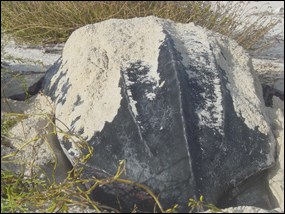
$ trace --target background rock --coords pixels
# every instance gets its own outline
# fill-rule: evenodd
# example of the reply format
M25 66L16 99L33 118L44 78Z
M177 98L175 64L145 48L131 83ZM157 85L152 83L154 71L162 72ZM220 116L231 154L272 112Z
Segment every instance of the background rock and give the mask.
M26 92L28 91L29 95L35 95L41 88L41 84L42 79L46 72L56 61L61 55L64 44L37 46L31 47L31 46L15 44L13 40L9 39L4 35L2 40L1 36L1 97L10 98L16 100L24 100L28 97ZM3 51L2 48L2 42L3 44Z
M276 209L269 210L258 208L260 207L248 206L240 206L236 207L231 207L224 209L222 209L222 212L217 212L220 213L278 213L282 210ZM202 212L205 213L210 213L213 211L205 211L207 212Z
M22 173L26 176L31 176L35 173L42 174L44 176L48 176L51 181L53 181L52 173L54 173L57 182L61 182L66 178L68 170L71 170L72 166L64 154L60 147L56 136L53 132L54 128L52 124L53 107L48 97L41 95L37 95L25 102L19 101L15 101L6 99L1 106L1 114L14 112L12 114L17 116L21 113L22 117L17 119L18 122L13 126L9 132L9 136L5 141L1 143L1 157L17 152L16 154L9 158L1 159L1 169L11 170L15 172ZM55 162L57 166L53 172Z
M278 203L277 207L279 207L284 213L284 101L282 101L278 98L277 97L273 97L273 108L267 108L268 114L271 119L271 125L274 131L275 138L277 139L277 159L276 166L269 170L268 181L269 179L269 186L272 192Z
M10 99L22 101L29 98L29 96L35 95L41 89L43 77L44 77L44 73L29 73L27 72L23 74L16 72L8 72L10 73L5 73L3 78L1 78L1 92L2 90L1 97L4 98L10 98Z

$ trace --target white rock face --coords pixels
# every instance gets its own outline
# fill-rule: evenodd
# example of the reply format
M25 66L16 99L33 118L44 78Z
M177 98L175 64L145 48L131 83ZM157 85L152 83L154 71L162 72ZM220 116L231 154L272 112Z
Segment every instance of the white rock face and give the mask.
M95 131L101 131L106 122L111 122L117 113L121 99L119 84L120 75L119 71L133 61L141 60L144 66L150 67L150 71L146 77L146 81L152 81L158 83L159 78L157 74L157 60L159 51L159 47L165 36L162 32L162 27L158 25L156 19L150 17L143 20L139 19L132 19L128 22L121 20L110 20L99 23L95 25L88 25L75 31L68 40L63 51L62 66L61 70L66 70L69 81L72 85L66 95L66 102L63 107L58 105L56 111L57 115L67 126L72 127L73 118L81 117L77 123L75 131L78 132L80 128L84 127L83 137L90 139L93 135ZM58 89L55 93L56 97L62 93L61 89L66 83L66 79L64 78L58 82ZM135 101L131 101L133 114L136 115ZM79 97L84 101L80 106L73 106L76 101L80 102ZM61 74L58 71L58 75L54 76L53 81ZM99 115L94 119L89 115ZM110 33L111 28L116 34ZM90 95L94 98L89 99ZM133 95L130 94L130 100ZM88 114L82 114L83 111Z
M143 19L139 18L130 19L129 21L111 19L94 25L88 25L77 30L72 34L64 47L61 70L68 76L68 81L73 85L67 91L64 109L58 104L56 113L67 125L72 127L73 118L81 117L76 123L76 129L73 131L79 131L84 125L84 131L83 136L90 140L95 131L101 131L106 122L111 122L117 112L121 102L120 88L118 87L120 75L119 70L128 66L126 65L139 60L143 62L142 66L150 67L150 71L146 77L146 81L156 82L158 87L159 77L157 73L157 60L159 52L159 48L166 35L162 32L165 27L180 39L185 42L184 46L190 49L182 52L188 54L183 57L183 65L188 66L189 60L198 66L205 64L205 58L203 58L203 53L211 57L210 62L205 69L214 70L214 57L206 51L217 42L203 28L188 24L176 24L170 21L161 20L153 17L148 17ZM259 98L261 94L255 94L254 81L257 79L252 79L250 70L248 67L248 57L241 48L230 41L227 48L244 58L233 58L230 55L226 56L239 61L232 62L243 66L243 68L238 70L230 70L230 66L237 67L225 64L221 56L218 63L230 76L228 88L232 93L236 110L251 129L258 127L261 132L265 134L269 131L268 125L263 121L264 115L260 112L256 112L255 107L261 108L261 104ZM217 96L214 104L211 100L201 109L197 109L201 125L206 125L211 128L216 127L222 132L222 120L223 116L222 109L219 109L221 105L221 90L218 78L213 80L216 85L214 89ZM62 89L66 83L66 79L64 78L58 82L58 89L55 93L56 97L62 93ZM128 91L132 111L135 117L138 115L135 105L136 101L132 100L132 93ZM197 74L188 72L190 78L194 75L198 75L202 77L207 74ZM200 38L204 43L198 44L191 42ZM153 92L148 94L149 99L154 99L155 95ZM83 102L80 106L72 107L75 102ZM88 115L101 115L94 119L89 117ZM116 34L109 33L109 29L113 29ZM60 73L54 76L53 81L55 81ZM90 112L85 115L80 114L84 111ZM83 99L92 95L93 99ZM132 83L126 79L129 87ZM179 40L176 45L179 51ZM201 78L201 84L203 84L203 78ZM213 118L216 122L212 124ZM224 41L217 41L222 44ZM70 109L65 108L70 105ZM208 109L213 109L211 113Z

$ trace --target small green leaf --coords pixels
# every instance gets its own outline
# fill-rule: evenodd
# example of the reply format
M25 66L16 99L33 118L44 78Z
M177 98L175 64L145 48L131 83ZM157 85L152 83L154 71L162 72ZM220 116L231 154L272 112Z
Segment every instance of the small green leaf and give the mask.
M201 195L199 199L201 203L202 201L203 203L203 196Z
M175 204L174 207L166 210L166 213L173 213L177 211L175 210L178 206L178 204Z

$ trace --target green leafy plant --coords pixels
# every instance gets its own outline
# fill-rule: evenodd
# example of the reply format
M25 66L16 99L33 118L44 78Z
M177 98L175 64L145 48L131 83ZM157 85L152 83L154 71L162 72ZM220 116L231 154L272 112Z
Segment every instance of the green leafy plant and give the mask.
M222 212L222 210L218 208L214 205L210 203L207 203L203 201L203 196L200 196L199 200L196 200L192 198L189 199L188 206L190 208L190 212L194 212L192 211L198 212L202 212L208 210L210 210L212 212Z
M157 204L161 212L165 212L160 203L157 197L145 186L126 179L121 179L120 177L124 170L125 161L120 161L117 173L112 177L104 179L97 179L93 178L87 179L83 179L80 177L82 170L82 168L77 169L73 168L63 183L58 184L56 183L50 183L37 177L28 178L22 175L16 174L13 172L5 170L1 171L1 208L3 212L29 212L37 210L44 212L67 212L71 204L81 207L88 207L90 206L98 212L107 211L105 210L120 212L112 207L105 206L96 202L91 200L89 196L92 191L99 186L108 185L114 182L119 182L131 185L135 185L150 194ZM94 182L94 185L90 189L86 190L81 189L79 184L83 184L87 182ZM3 159L8 158L6 157L2 158ZM169 210L165 211L169 213Z
M147 187L143 185L126 179L122 179L121 176L125 171L125 160L119 162L117 173L113 176L102 179L98 179L94 177L83 179L82 176L83 166L93 154L93 147L90 147L86 141L79 136L69 132L65 132L58 127L51 118L53 116L46 114L36 114L4 113L6 123L11 119L12 123L19 122L30 117L45 117L54 128L46 130L45 134L38 135L24 143L14 152L4 155L1 152L1 163L17 163L17 154L27 146L34 143L41 138L45 139L52 134L62 134L71 142L75 142L83 150L88 152L84 155L82 154L78 160L74 164L74 166L62 183L57 183L55 179L42 178L40 174L45 173L42 169L38 170L40 167L35 164L31 166L34 172L29 176L25 175L24 172L20 173L1 169L1 208L3 212L34 212L37 210L41 212L65 212L69 210L71 206L81 207L83 209L90 207L98 212L107 211L120 212L120 211L97 202L90 199L90 194L94 189L117 182L138 187L144 191L152 197L161 212L166 212L160 203L158 197ZM84 183L95 183L88 189L84 188ZM55 172L57 162L55 159L53 177ZM6 135L9 135L9 126L6 130ZM1 138L4 133L1 132Z

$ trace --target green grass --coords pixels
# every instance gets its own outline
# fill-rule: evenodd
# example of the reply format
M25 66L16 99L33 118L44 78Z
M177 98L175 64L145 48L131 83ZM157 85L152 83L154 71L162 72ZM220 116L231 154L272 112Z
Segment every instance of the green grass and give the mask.
M250 10L254 11L254 8L248 8L248 2L229 2L225 5L218 1L214 7L206 1L190 1L186 2L180 1L168 1L164 2L160 1L111 1L107 2L101 1L87 1L83 2L57 1L1 1L1 27L3 27L5 33L9 33L15 37L18 41L36 44L54 43L65 42L73 31L87 24L92 24L112 18L118 18L123 19L153 15L158 17L170 19L177 22L186 23L193 22L208 29L213 30L234 39L242 46L247 49L264 48L271 44L272 41L265 43L262 39L266 33L270 31L281 19L266 16L266 14L260 14L259 18L253 23L250 22L250 17L244 15L246 11ZM243 28L239 27L243 24Z

